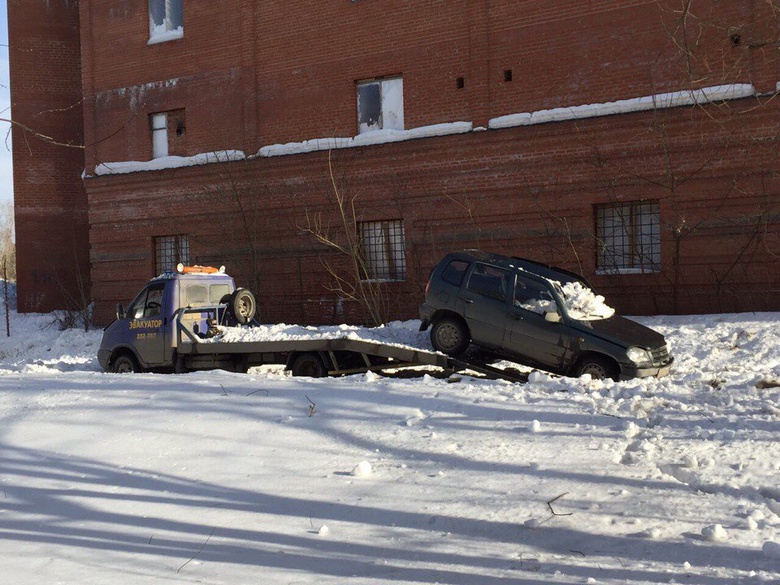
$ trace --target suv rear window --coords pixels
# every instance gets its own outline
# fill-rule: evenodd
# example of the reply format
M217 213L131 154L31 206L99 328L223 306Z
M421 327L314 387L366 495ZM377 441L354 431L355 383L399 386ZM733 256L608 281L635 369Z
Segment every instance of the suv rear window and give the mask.
M444 281L459 287L462 283L464 277L470 263L462 260L452 260L443 271L441 277Z

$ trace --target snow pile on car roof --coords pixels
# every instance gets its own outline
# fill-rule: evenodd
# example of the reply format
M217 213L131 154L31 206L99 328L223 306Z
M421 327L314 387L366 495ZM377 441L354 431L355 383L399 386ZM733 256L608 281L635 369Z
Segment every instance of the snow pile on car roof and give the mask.
M607 305L603 296L595 294L591 289L585 286L581 282L573 281L562 285L556 283L560 286L567 313L571 318L579 320L588 320L605 319L611 317L615 314L615 309Z

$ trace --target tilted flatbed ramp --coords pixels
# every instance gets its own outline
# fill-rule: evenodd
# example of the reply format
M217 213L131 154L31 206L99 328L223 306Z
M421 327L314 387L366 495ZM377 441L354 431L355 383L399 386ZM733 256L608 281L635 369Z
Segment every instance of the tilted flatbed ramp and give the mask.
M455 372L469 369L490 377L504 379L514 382L527 382L527 376L519 372L507 371L482 363L453 358L440 353L402 345L343 337L225 342L200 339L180 324L177 352L180 356L237 355L246 356L251 364L286 363L288 356L307 353L315 353L328 356L328 375L338 375L416 366L432 366ZM338 356L345 352L362 358L358 365L341 366ZM375 357L384 360L377 363Z

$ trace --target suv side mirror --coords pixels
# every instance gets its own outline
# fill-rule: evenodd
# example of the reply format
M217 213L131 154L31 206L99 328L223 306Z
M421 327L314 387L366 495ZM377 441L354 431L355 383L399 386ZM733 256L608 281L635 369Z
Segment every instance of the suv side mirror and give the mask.
M558 312L554 312L550 311L545 313L545 321L547 322L556 323L560 323L562 319L560 314Z
M116 307L116 314L117 320L121 320L125 318L126 314L123 305L119 302Z

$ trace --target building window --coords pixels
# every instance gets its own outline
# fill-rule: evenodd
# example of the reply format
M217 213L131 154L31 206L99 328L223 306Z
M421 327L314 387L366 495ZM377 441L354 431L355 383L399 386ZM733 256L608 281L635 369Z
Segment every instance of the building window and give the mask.
M638 201L629 203L596 205L597 270L607 273L644 273L660 271L660 206L658 201Z
M383 281L405 281L406 262L405 257L405 243L404 226L402 220L387 221L360 222L359 229L364 262L364 280Z
M148 4L149 10L149 17L150 35L149 44L168 41L183 37L183 0L149 0Z
M384 129L404 130L403 83L402 78L394 78L357 83L358 134Z
M150 122L152 141L152 158L159 158L171 155L180 156L186 156L186 133L185 110L181 109L160 113L150 115Z
M152 114L151 119L152 147L152 159L168 156L169 153L167 113Z
M189 240L187 235L171 235L167 236L154 237L155 256L155 274L159 275L167 271L175 270L177 263L189 264Z

